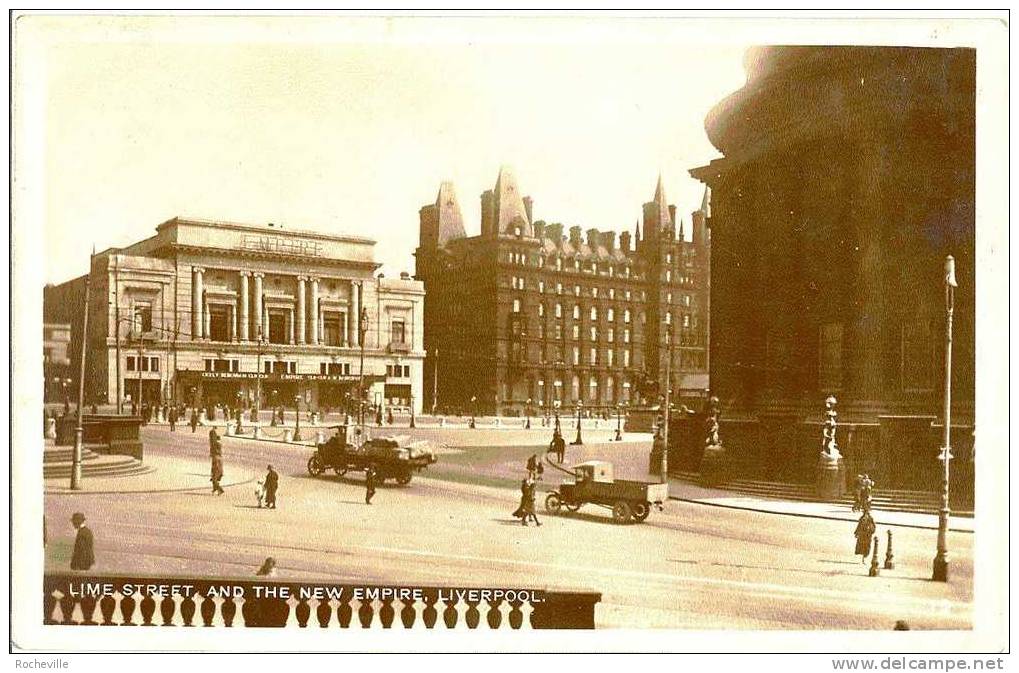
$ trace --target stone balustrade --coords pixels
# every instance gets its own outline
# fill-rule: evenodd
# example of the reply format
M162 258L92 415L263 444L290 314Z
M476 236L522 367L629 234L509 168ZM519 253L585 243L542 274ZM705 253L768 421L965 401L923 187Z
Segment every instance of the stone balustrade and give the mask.
M240 628L260 627L295 628L391 628L590 629L594 628L594 607L601 599L601 593L515 589L331 584L327 583L168 577L129 577L100 575L46 574L44 578L44 623L49 625L162 626Z

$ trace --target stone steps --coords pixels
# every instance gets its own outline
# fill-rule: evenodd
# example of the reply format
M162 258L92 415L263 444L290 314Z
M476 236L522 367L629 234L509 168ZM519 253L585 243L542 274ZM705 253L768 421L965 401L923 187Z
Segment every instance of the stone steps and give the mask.
M83 476L102 477L116 477L137 475L152 472L153 468L145 465L140 461L130 456L93 454L89 459L82 462L82 472ZM72 460L62 460L60 461L44 461L43 470L44 479L70 478L73 467Z
M73 462L73 447L57 447L55 448L48 448L44 451L43 460L44 464L64 462ZM96 460L100 455L85 445L82 450L82 461L88 461Z
M940 494L934 492L902 489L875 489L872 494L872 507L877 510L916 513L937 514L940 508ZM737 493L781 500L812 502L818 502L813 485L750 479L737 479L725 483L720 489ZM681 472L675 475L684 481L699 482L699 473ZM972 516L972 511L964 509L953 509L953 515ZM853 494L847 493L839 502L850 505L854 502Z

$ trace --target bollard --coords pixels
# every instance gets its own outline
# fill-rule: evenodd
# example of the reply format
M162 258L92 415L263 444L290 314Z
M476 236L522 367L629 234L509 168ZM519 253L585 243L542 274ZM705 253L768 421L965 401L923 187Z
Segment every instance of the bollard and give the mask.
M293 436L293 431L289 428L285 428L283 434L283 442L288 443L292 442Z
M51 417L47 419L45 433L45 438L52 439L56 439L57 434L56 429L56 419Z
M254 426L253 434L253 438L257 440L261 439L261 431L260 427L256 425L257 426Z
M500 427L501 423L499 416L494 419L494 426L496 427Z
M894 558L892 548L892 530L887 530L887 538L886 553L884 563L884 569L890 570L894 569Z
M445 427L446 425L446 418L444 417L440 417L439 420L439 426L441 427Z
M874 577L879 576L878 553L879 553L878 546L878 537L876 534L873 539L873 545L874 545L869 573L869 577Z
M226 436L235 436L235 427L233 423L228 422L225 429L226 431Z

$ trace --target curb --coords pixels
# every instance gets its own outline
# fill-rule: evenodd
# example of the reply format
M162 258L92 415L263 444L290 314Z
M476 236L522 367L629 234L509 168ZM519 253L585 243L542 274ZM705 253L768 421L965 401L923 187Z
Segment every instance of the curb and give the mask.
M51 490L45 490L43 495L76 495L80 496L99 495L122 494L126 495L137 494L153 494L178 492L182 493L187 492L195 492L208 490L208 487L192 487L188 488L174 488L158 489L136 490L115 490L93 491ZM228 484L222 484L224 489L233 487L246 485L255 482L257 477L251 477L246 480Z
M811 518L852 523L854 519L828 515L778 511L773 509L764 509L757 507L708 502L701 500L669 496L670 500L706 506L770 514L803 518ZM937 531L937 527L933 526L903 523L883 523L876 521L879 525ZM950 526L948 531L967 534L974 534L974 530L954 528Z

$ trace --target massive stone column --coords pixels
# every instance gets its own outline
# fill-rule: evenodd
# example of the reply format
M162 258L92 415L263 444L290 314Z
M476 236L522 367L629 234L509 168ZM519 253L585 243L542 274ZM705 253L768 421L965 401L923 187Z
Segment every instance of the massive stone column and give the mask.
M255 332L253 336L257 339L267 339L267 326L263 329L263 280L264 274L256 272L252 274L254 279L254 291L252 304L255 321Z
M361 314L362 292L362 286L359 282L352 285L353 293L353 313L352 317L354 324L354 338L353 345L357 346L361 346Z
M230 339L232 342L237 341L237 329L238 325L237 316L237 310L236 306L231 306L230 309L231 318L230 331Z
M311 336L311 344L316 345L320 344L319 335L319 279L316 277L311 277L311 322L310 326Z
M295 312L293 308L288 309L288 322L289 342L292 346L295 342Z
M203 338L209 339L211 335L211 312L209 309L209 304L207 298L203 292L203 300L202 304L203 308Z
M203 278L204 268L195 266L193 270L191 311L192 311L192 327L191 331L193 339L197 339L202 338L204 325L203 313L204 287Z
M239 338L241 342L249 340L249 319L248 314L249 296L249 286L248 279L250 272L244 271L240 271L240 290L238 296L237 306L239 330Z
M307 309L305 299L305 286L307 278L304 276L298 276L297 301L297 309L296 340L297 344L304 344L306 341L306 321Z

